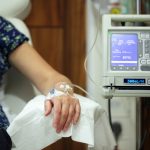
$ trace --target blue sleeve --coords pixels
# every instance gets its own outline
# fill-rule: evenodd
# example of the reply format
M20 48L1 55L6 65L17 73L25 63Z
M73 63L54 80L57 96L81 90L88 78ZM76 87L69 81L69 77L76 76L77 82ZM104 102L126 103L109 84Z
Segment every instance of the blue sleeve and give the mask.
M2 17L0 15L0 76L6 72L10 66L8 59L9 56L11 52L13 52L17 47L23 43L23 42L28 41L28 39L25 35L20 32L8 21Z

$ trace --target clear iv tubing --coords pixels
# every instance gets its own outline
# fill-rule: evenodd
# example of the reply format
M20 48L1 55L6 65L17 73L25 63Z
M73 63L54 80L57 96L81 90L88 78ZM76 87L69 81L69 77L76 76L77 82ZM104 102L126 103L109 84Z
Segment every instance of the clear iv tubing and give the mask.
M85 71L88 76L90 80L91 82L92 80L92 83L95 83L93 84L99 87L99 84L96 83L87 70L87 61L91 53L94 49L93 49L96 43L98 36L99 31L98 33L99 29L100 23L99 19L100 17L100 5L99 3L99 8L97 14L97 16L98 20L96 29L97 29L95 38L93 43L91 47L88 51L88 53L85 59L84 63L84 67Z
M93 84L99 87L99 84L96 83L91 76L87 70L87 61L90 55L93 50L94 46L95 46L98 35L99 31L98 33L99 29L99 26L100 24L98 19L97 28L96 35L93 43L91 47L88 51L88 53L85 59L84 63L84 67L85 71L88 76L90 80L91 82L92 80L92 83L95 83ZM93 96L88 92L80 86L75 84L71 84L71 86L76 88L80 90L85 93L88 97L94 99L96 102L96 98ZM99 5L99 9L97 13L97 18L100 18L100 7Z
M83 92L90 98L95 99L92 95L91 97L91 94L88 94L90 93L85 90L80 86L75 84L71 84L71 86L81 90Z

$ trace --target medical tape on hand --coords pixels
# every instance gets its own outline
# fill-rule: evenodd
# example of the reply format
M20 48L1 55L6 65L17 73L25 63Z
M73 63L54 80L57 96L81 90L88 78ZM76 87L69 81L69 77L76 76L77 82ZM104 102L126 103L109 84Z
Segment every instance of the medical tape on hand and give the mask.
M51 89L47 95L46 97L46 101L48 98L49 100L55 97L65 95L65 93L56 89Z

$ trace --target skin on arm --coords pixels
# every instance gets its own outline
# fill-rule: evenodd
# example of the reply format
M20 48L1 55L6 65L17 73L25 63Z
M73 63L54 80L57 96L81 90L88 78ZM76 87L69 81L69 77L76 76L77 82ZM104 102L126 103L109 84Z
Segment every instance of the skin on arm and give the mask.
M21 72L28 78L29 78L34 85L40 90L42 94L47 95L50 89L54 87L57 83L62 82L71 83L71 81L65 76L61 74L51 67L36 51L32 46L25 42L17 48L10 54L9 59L10 63ZM68 95L63 95L61 96L52 98L51 100L46 100L45 103L45 114L46 116L50 114L53 107L54 110L54 114L53 127L55 127L57 132L59 132L63 130L66 131L71 123L75 123L79 120L80 112L80 106L79 101Z

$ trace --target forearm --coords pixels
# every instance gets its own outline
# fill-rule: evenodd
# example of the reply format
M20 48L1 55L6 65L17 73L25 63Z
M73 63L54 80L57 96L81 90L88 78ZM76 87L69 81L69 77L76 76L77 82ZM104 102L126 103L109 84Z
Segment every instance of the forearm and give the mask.
M30 46L29 44L25 43L20 46L10 55L9 59L12 65L15 67L31 80L36 87L44 94L48 94L47 93L51 87L52 88L57 82L65 82L70 83L70 80L66 77L55 70L45 61L41 57L35 50L35 49Z
M41 57L29 44L25 43L24 43L12 52L9 57L9 60L11 63L13 65L31 80L41 92L45 95L47 95L49 90L55 86L55 84L59 85L58 82L65 82L70 83L70 80L66 77L55 70L47 63ZM80 106L79 102L76 98L69 94L69 95L62 94L59 97L55 96L51 98L46 97L46 99L44 104L45 112L45 116L49 115L51 112L53 107L54 113L54 118L52 124L58 133L62 131L66 131L72 123L76 124L79 119L80 113Z

